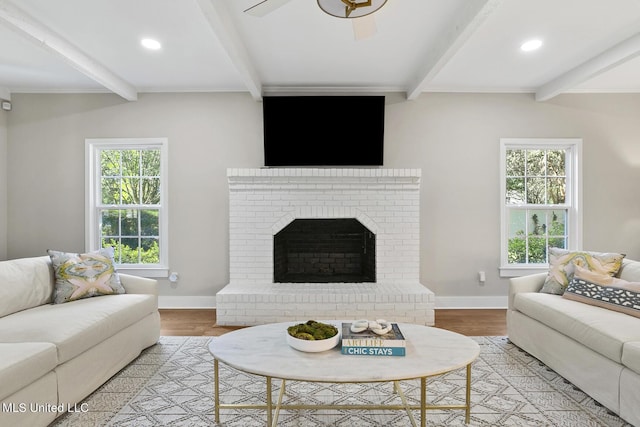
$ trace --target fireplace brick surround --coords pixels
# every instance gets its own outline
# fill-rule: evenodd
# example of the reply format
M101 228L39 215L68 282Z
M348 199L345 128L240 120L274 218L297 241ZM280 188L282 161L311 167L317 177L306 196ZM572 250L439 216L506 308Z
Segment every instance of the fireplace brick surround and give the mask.
M222 325L253 325L283 321L366 318L371 319L384 318L388 320L434 325L434 293L419 282L419 255L420 169L356 168L265 168L261 169L229 169L227 173L229 188L230 283L216 294L217 324ZM375 282L351 283L274 283L274 236L296 219L346 219L355 219L376 235Z

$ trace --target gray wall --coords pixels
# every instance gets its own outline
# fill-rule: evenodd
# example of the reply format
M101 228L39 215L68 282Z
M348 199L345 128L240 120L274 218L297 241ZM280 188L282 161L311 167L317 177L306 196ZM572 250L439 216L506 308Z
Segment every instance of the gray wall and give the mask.
M0 109L0 260L7 259L7 189L8 191L7 182L7 118L8 112Z
M629 258L640 259L640 198L635 196L640 178L640 95L564 95L544 103L536 102L531 94L448 94L426 93L413 102L393 93L387 97L385 140L385 167L422 168L421 261L421 281L435 292L440 301L452 305L486 305L484 301L502 301L507 292L507 280L499 278L499 139L503 137L578 137L584 140L584 249L625 252ZM137 102L127 102L112 94L70 95L12 94L13 111L8 116L8 230L6 258L45 255L48 248L72 251L84 251L84 139L99 137L165 137L169 138L170 268L181 273L177 286L162 279L160 294L167 297L185 296L212 296L228 282L228 199L226 173L228 167L262 167L262 106L245 93L142 94ZM487 282L481 286L477 280L477 271L486 270ZM2 119L0 115L0 177L2 173Z
M422 167L421 264L421 281L439 296L473 296L506 295L508 283L498 275L500 235L499 164L499 139L505 137L574 137L583 139L583 248L588 250L622 252L634 259L640 259L640 197L633 195L640 180L640 95L565 95L544 103L536 102L530 94L434 94L424 93L416 102L391 101L387 107L386 146L385 158L387 166ZM487 283L481 287L476 277L480 269L486 271Z

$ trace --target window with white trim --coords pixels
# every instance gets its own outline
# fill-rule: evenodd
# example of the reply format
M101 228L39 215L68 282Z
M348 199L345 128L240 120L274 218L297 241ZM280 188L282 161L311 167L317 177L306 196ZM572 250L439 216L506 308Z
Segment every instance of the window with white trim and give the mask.
M555 247L569 249L580 249L582 237L581 202L581 139L522 139L501 139L500 145L501 161L501 263L500 272L502 277L512 277L548 270L548 247Z
M85 140L86 172L86 242L87 250L96 250L103 247L114 247L115 261L119 271L150 277L166 277L168 272L167 215L167 138L125 138L119 139L103 138Z

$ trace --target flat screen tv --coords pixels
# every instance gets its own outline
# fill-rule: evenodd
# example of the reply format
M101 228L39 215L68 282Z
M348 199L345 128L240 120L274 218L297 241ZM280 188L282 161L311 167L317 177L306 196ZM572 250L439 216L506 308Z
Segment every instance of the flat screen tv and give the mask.
M383 156L385 96L264 96L263 102L265 166L383 166Z

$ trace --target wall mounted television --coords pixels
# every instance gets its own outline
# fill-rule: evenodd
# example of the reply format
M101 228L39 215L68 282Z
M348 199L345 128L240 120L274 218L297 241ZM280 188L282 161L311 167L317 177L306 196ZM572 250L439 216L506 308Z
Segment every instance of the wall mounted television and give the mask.
M383 166L385 96L263 96L264 146L265 166Z

